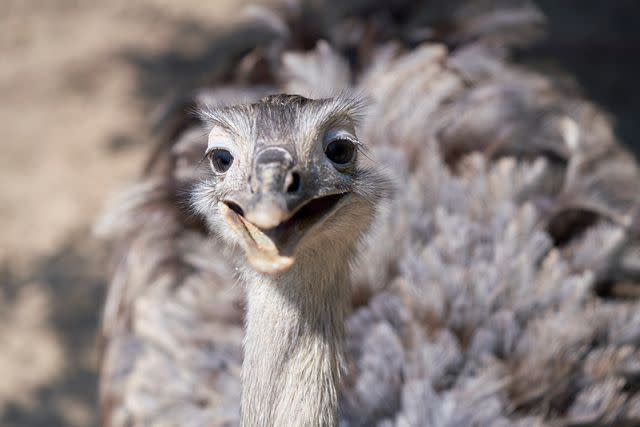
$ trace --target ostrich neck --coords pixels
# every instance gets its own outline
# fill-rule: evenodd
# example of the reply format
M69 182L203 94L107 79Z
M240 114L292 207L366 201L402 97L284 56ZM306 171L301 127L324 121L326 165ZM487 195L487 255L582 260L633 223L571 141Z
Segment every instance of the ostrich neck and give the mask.
M245 340L245 352L242 376L243 383L241 413L242 426L337 426L338 400L345 312L349 294L348 272L346 266L337 266L340 262L318 262L319 256L306 264L323 264L314 268L299 261L289 272L276 277L269 277L251 273L247 273L248 297ZM327 267L332 264L337 267Z

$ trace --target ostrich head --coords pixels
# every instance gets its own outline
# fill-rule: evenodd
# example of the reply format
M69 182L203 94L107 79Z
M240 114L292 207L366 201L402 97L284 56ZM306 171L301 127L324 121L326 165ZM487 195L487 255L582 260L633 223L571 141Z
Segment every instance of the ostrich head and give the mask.
M355 130L362 103L355 99L333 98L314 100L295 95L271 95L256 103L203 110L202 115L210 127L207 151L211 172L195 193L194 201L198 210L205 215L212 229L230 245L238 245L243 249L252 268L261 273L272 274L284 272L301 259L309 259L309 255L331 252L342 257L353 252L357 242L371 223L378 203L389 191L389 184L384 174L367 156L363 145L356 136Z

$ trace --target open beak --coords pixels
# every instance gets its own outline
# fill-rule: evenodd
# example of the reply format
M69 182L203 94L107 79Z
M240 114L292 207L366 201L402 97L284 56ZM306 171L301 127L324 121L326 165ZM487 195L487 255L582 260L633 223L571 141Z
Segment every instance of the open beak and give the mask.
M294 264L297 247L310 230L323 223L338 210L348 193L339 193L313 198L301 204L297 208L290 210L275 203L265 202L255 204L246 212L236 204L230 201L220 202L220 208L226 222L233 228L240 238L240 243L246 254L249 262L257 271L267 274L275 274L286 271Z
M306 179L302 172L296 168L297 163L294 159L294 149L286 146L260 147L255 155L253 169L247 188L229 196L220 202L220 208L225 220L236 233L252 267L258 271L267 274L275 274L286 271L294 264L297 249L304 238L311 230L320 225L336 211L349 193L345 192L326 193L319 190L319 184L311 179Z

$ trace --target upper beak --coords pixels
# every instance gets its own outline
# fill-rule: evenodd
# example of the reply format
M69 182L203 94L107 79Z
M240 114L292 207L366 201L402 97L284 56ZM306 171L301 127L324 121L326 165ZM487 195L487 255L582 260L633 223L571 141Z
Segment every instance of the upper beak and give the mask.
M281 201L270 199L268 199L252 205L250 210L246 211L245 218L257 227L263 230L267 230L275 228L288 219L290 215L290 211L286 208L286 204Z

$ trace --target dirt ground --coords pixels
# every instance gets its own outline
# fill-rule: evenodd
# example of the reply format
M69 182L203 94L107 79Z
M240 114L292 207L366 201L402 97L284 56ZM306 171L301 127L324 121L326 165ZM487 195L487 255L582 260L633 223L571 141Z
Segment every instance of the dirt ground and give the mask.
M94 0L4 0L0 17L0 181L0 338L0 426L95 426L97 350L96 330L105 289L105 249L90 237L90 226L109 196L135 178L150 140L148 118L154 106L164 98L176 84L193 78L192 58L202 57L207 41L237 16L241 3L230 1L113 0L109 2Z
M152 139L148 129L153 108L177 88L194 82L216 58L209 42L236 19L245 0L180 0L3 0L0 21L0 379L0 426L96 426L97 327L105 291L106 253L104 246L91 237L90 228L106 199L136 177ZM640 37L628 8L640 11L635 0L622 0L613 3L628 9L603 6L609 2L573 0L563 3L565 10L552 0L539 1L556 16L552 20L554 39L523 55L535 62L553 57L578 78L588 96L603 104L617 117L622 138L639 151L637 113L640 109L640 91L636 82L639 70Z

